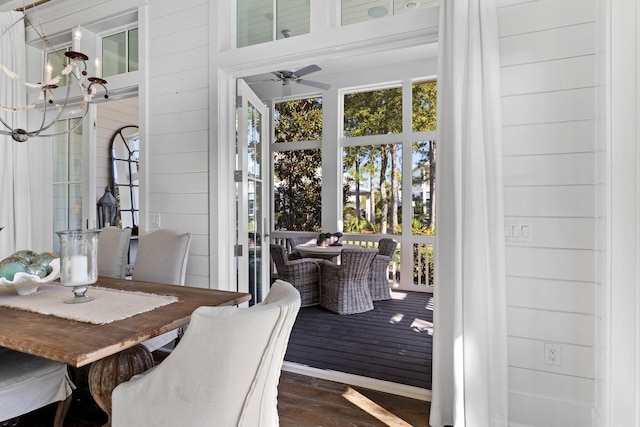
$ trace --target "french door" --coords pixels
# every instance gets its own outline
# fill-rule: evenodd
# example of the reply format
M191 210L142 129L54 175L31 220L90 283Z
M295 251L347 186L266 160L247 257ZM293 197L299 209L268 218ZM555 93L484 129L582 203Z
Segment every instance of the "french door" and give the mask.
M236 169L235 173L236 195L236 247L237 289L241 292L250 292L253 296L250 305L262 301L269 290L269 265L269 244L267 231L269 227L268 212L269 167L268 154L269 114L266 106L242 79L237 79L236 126L237 141L236 146Z

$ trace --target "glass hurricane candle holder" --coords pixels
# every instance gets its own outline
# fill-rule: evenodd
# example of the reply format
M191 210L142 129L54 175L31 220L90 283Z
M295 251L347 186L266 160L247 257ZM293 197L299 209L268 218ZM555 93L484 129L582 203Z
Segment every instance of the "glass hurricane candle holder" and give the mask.
M72 287L74 297L64 302L66 303L81 303L93 300L94 298L86 295L88 285L94 284L97 280L97 263L98 237L100 230L67 230L56 232L60 239L60 258L61 262L60 275L60 282L65 286Z

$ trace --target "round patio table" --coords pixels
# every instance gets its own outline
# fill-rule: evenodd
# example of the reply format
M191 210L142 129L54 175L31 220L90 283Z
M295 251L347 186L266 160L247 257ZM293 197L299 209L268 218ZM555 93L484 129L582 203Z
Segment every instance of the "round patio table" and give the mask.
M327 259L331 260L337 258L341 253L342 249L364 249L360 246L348 244L342 244L339 246L327 246L325 247L317 246L316 243L303 243L305 244L300 244L294 247L295 250L309 257Z

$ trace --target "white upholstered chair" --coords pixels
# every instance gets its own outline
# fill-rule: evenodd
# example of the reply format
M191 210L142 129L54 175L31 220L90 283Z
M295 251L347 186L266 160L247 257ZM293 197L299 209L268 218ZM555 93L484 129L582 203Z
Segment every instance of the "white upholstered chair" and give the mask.
M74 387L68 376L67 365L61 363L0 347L0 425L4 421L12 419L55 402L59 402L54 424L55 427L62 427L64 417L70 404L72 391Z
M131 232L131 228L122 229L118 227L110 227L102 228L98 238L98 275L106 277L125 278L128 258L128 251L130 242Z
M145 281L177 285L184 285L186 273L191 237L190 233L180 233L173 230L159 229L152 232L139 235L137 253L132 275L133 280ZM175 341L178 336L178 330L173 330L144 342L149 351L154 351Z
M137 253L132 275L132 279L136 280L178 285L184 285L191 237L190 233L180 233L176 231L167 229L159 229L152 232L139 235Z
M278 425L277 390L281 368L292 327L300 307L300 293L289 283L277 279L264 301L249 308L223 307L200 307L192 313L190 325L178 347L160 364L143 374L134 377L116 387L112 395L112 427L139 426L221 426L272 427Z

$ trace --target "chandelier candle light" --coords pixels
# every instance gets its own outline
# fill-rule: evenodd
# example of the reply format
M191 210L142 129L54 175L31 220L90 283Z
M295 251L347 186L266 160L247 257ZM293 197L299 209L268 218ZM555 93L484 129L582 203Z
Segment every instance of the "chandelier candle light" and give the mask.
M31 130L27 130L10 126L7 120L0 114L0 122L6 129L0 129L0 134L11 136L16 142L25 142L31 137L50 137L70 133L82 124L82 120L78 120L78 124L64 131L54 132L47 132L58 121L65 118L63 114L85 117L88 111L88 104L92 101L98 86L102 87L105 91L104 98L108 99L107 82L101 76L99 58L95 59L95 76L87 77L87 66L88 56L80 52L80 45L82 34L81 28L78 26L72 30L72 49L64 53L65 58L60 57L60 62L66 64L59 75L52 76L53 66L45 60L43 74L43 82L35 83L29 83L3 64L0 64L0 71L13 80L24 85L29 89L38 89L40 93L36 100L21 106L10 106L0 105L0 110L12 113L34 109L39 103L42 114L42 119L38 128ZM45 59L47 52L56 52L38 26L33 25L26 14L26 8L23 7L23 17L18 20L0 35L0 39L15 25L22 20L34 29L44 44ZM65 100L57 104L52 92L57 87L64 75L67 79L67 86ZM70 103L71 88L74 84L79 87L82 99L78 108L74 110L66 109ZM52 110L51 105L55 107L54 117L47 120L47 114Z

